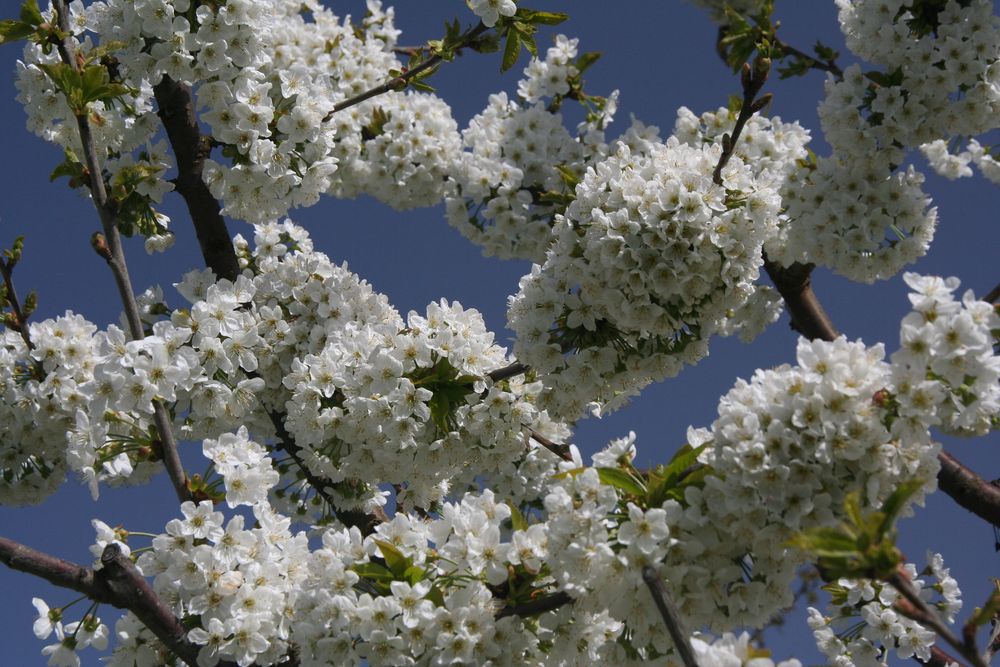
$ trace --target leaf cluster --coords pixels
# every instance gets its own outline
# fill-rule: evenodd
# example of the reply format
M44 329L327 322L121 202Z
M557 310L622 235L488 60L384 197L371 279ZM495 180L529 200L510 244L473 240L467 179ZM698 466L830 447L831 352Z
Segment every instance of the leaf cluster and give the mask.
M887 497L879 511L863 512L859 492L851 492L845 501L847 520L837 527L820 527L801 532L789 541L789 545L796 547L816 557L819 570L827 581L835 581L841 578L887 580L895 574L903 558L895 543L896 538L895 521L912 496L924 486L924 482L917 480L903 483Z

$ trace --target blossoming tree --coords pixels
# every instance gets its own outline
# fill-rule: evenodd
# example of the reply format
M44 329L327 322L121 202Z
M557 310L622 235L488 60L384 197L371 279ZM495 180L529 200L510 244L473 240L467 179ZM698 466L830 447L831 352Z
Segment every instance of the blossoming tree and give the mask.
M114 278L123 309L122 326L99 327L76 313L39 321L34 297L18 298L14 270L24 251L18 240L1 260L4 332L0 352L0 501L11 506L41 502L72 476L97 494L164 474L174 487L175 518L146 538L95 520L94 563L69 563L0 535L0 561L85 597L73 606L36 598L34 630L51 665L78 665L82 650L108 651L111 665L592 664L774 665L743 629L765 627L791 606L796 576L825 581L832 607L807 612L818 646L835 665L868 665L906 657L928 664L987 665L997 648L998 593L962 618L959 588L939 554L908 564L895 543L895 523L937 489L993 526L1000 526L1000 491L942 449L938 435L986 436L1000 425L999 286L979 299L953 279L904 273L912 307L889 349L841 336L810 288L817 265L866 284L895 276L928 251L937 217L913 160L916 148L939 175L1000 180L1000 164L980 139L1000 118L1000 20L987 0L838 0L839 22L854 64L820 43L809 53L786 41L769 0L699 1L719 26L717 52L737 74L741 95L701 114L681 107L669 134L639 120L612 136L619 92L595 95L583 77L598 57L555 29L567 16L502 0L472 0L436 41L401 47L392 11L371 0L361 21L341 18L315 0L54 0L47 9L25 0L17 17L0 23L3 42L26 40L17 83L30 130L63 150L54 174L85 194L101 226L91 244ZM285 218L322 198L370 196L398 210L445 203L448 222L489 256L533 262L507 306L513 350L498 346L479 313L443 299L404 317L372 286L316 248L306 230ZM634 435L613 440L587 462L570 440L574 423L617 410L648 386L702 361L719 337L756 338L786 310L799 338L795 361L740 379L718 402L718 417L655 466L639 466ZM177 277L175 299L156 287L134 292L122 237L142 237L148 252L170 252L175 232L160 206L172 190L184 198L205 266ZM511 70L526 50L530 59L515 90L495 93L464 129L428 83L459 54L482 53ZM806 128L770 115L769 80L817 72L828 78L818 114L829 151L813 152ZM197 469L181 458L186 449L202 453ZM117 607L113 644L105 621Z

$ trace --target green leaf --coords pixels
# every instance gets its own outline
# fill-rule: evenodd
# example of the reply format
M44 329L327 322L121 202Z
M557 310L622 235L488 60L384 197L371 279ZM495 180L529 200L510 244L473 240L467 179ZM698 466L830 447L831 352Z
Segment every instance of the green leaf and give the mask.
M508 30L501 65L501 73L510 69L516 64L520 52L521 38L520 33L512 28Z
M529 527L527 521L516 505L513 503L508 502L507 505L511 512L511 520L512 526L514 531L525 530Z
M563 164L554 165L562 180L570 189L575 189L576 185L580 182L579 176L567 166Z
M557 25L565 21L570 17L567 13L540 11L522 8L519 8L515 15L516 18L531 24Z
M834 61L841 56L839 52L817 40L817 41L814 47L814 51L818 56L821 59L829 62Z
M412 564L409 558L408 558L391 543L381 540L373 540L378 547L389 569L396 578L403 578L406 571Z
M579 73L583 73L587 69L599 60L604 55L600 52L585 52L577 58L575 65Z
M527 33L523 33L521 39L523 44L527 50L534 58L538 58L538 51L537 47L536 42L533 36Z
M976 609L967 622L967 626L980 627L995 619L1000 611L1000 589L994 589L986 603L981 607Z
M910 499L926 484L919 480L912 480L903 483L885 500L879 513L882 517L877 529L879 533L872 537L881 538L889 534L899 514L903 510Z
M831 558L856 557L861 555L855 538L838 528L818 528L813 530L806 531L795 536L788 543L816 556Z
M44 22L44 18L40 11L36 0L24 0L20 8L20 20L25 23L29 24L36 27Z
M558 480L565 479L569 477L574 477L582 473L588 469L585 467L579 467L573 469L564 471L553 475L551 479Z
M30 24L20 21L9 19L0 21L0 44L6 43L10 43L26 39L35 32L36 27Z
M390 583L395 580L393 574L385 567L378 563L370 562L357 564L350 568L361 577L372 583L381 591L388 591Z
M618 489L628 494L642 498L646 497L646 489L643 483L627 472L619 468L614 468L598 467L596 469L602 483Z
M710 443L705 443L694 449L690 444L686 444L679 449L668 463L660 474L664 474L668 479L673 478L677 478L682 473L690 468L698 462L698 458Z
M442 591L436 584L430 588L425 598L434 603L436 607L444 607L445 604Z

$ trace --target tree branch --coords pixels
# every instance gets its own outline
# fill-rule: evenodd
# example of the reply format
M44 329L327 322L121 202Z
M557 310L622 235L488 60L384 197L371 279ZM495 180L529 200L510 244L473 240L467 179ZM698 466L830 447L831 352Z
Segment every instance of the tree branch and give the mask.
M839 80L843 80L843 70L832 60L821 60L802 51L786 43L775 35L773 43L773 46L783 51L782 58L786 55L792 55L808 62L810 68L827 72L832 74Z
M941 452L938 456L940 468L937 478L940 489L954 500L962 507L994 525L1000 527L1000 488L984 479L946 452Z
M286 429L280 414L268 410L269 418L275 430L279 443L278 449L285 451L293 460L302 472L306 480L315 491L330 507L341 522L348 527L358 527L364 536L374 533L377 526L389 520L381 507L369 514L359 510L338 508L336 503L330 492L333 486L331 482L316 476L310 470L301 455L301 449Z
M515 361L506 366L487 373L487 375L494 383L523 374L530 370L527 365Z
M642 577L647 586L662 617L677 651L685 667L698 667L690 641L690 636L683 627L682 623L674 605L659 576L653 567L647 565L642 568Z
M955 649L967 660L976 667L989 667L983 659L973 641L964 641L959 639L944 622L936 611L923 600L905 575L900 572L896 572L886 581L901 594L904 600L897 600L894 608L907 617L921 624L933 631Z
M112 271L124 309L131 336L135 340L141 340L144 336L143 326L130 279L116 219L116 204L109 199L87 113L75 115L86 166L89 173L91 195L102 224L106 242L107 253L103 255ZM161 401L153 399L154 421L160 438L163 460L178 499L182 501L189 500L190 495L172 431L170 418L166 408ZM53 0L60 30L66 35L56 46L64 63L78 70L79 64L74 54L75 49L69 24L69 14L65 0Z
M983 300L989 303L994 303L1000 299L1000 283L993 287L983 298Z
M722 144L723 150L713 173L713 182L720 186L724 185L721 172L732 156L739 138L746 124L755 113L766 106L771 101L771 93L767 94L758 99L754 99L766 82L769 70L770 62L767 58L757 57L752 68L748 63L744 63L741 74L741 81L743 92L743 98L739 113L732 132L723 135Z
M408 81L420 74L438 65L445 60L439 55L435 55L410 69L382 84L338 103L333 108L322 120L323 124L327 122L338 112L377 96L393 90L400 90L405 87ZM467 33L458 49L468 45L480 35L490 29L480 22L477 26Z
M123 554L118 545L110 543L101 554L102 569L97 571L35 550L6 538L0 537L0 561L12 569L43 578L54 585L76 591L95 601L131 611L171 651L189 665L197 667L197 656L201 648L186 638L187 632L182 623L156 594L131 560ZM233 667L234 663L222 662L227 667Z
M166 76L153 88L159 115L176 158L178 174L174 186L186 203L206 265L219 277L234 281L241 272L230 234L222 215L219 203L212 195L202 176L205 162L211 151L211 140L200 132L189 87Z
M791 318L791 328L810 340L835 340L839 334L811 288L811 275L814 265L794 263L789 267L783 267L765 257L764 267L775 287L783 298Z
M509 616L517 616L525 618L556 610L564 605L573 603L573 599L566 592L560 591L550 595L544 596L519 605L509 606L505 606L495 615L498 620Z

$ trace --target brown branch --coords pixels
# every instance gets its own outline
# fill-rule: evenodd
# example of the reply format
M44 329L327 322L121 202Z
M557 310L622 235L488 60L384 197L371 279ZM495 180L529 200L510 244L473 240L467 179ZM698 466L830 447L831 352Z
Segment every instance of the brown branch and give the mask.
M101 556L102 569L97 571L35 550L6 538L0 537L0 561L12 569L39 577L56 586L76 591L95 601L130 611L174 654L193 667L197 667L197 657L201 647L186 638L187 630L162 599L158 597L130 559L124 555L117 544L108 544ZM233 667L234 663L224 662L225 667Z
M939 488L964 508L995 526L1000 527L1000 488L984 479L946 452L941 452L938 456L940 467L937 477Z
M662 617L681 660L686 667L698 667L690 641L690 636L684 628L678 613L660 577L652 566L647 565L642 568L642 577L647 586Z
M554 442L533 430L530 430L530 438L535 440L545 448L562 459L568 461L572 461L572 457L570 453L570 445L563 443L558 443Z
M338 112L361 103L367 100L390 91L403 89L409 81L418 75L440 64L444 60L440 55L436 55L382 84L338 103L323 117L322 122L327 122ZM466 33L458 49L460 49L474 41L477 37L490 29L480 22L476 27Z
M567 604L573 603L573 599L566 592L560 591L550 595L544 596L519 605L505 606L495 615L498 620L509 616L517 616L524 618L535 616L544 613L555 610Z
M839 334L811 288L811 273L814 267L812 264L803 264L795 263L788 267L783 267L765 257L764 267L775 287L783 298L791 318L791 328L810 340L835 340Z
M117 223L117 206L108 196L96 147L87 113L76 113L75 117L85 161L89 176L92 199L101 221L108 253L104 257L113 274L123 306L131 336L135 341L144 338L144 330L128 271ZM186 475L181 464L171 426L170 417L163 402L153 399L154 421L160 439L164 464L178 498L182 501L189 500L191 496L186 483ZM58 42L57 47L63 62L79 71L80 64L74 54L75 49L69 24L69 15L66 0L54 0L53 5L58 19L59 29L66 36Z
M486 374L494 383L526 373L530 368L526 365L515 361L507 366L497 369Z
M29 351L34 350L35 346L30 338L27 325L27 318L24 314L12 279L13 261L0 259L0 273L3 279L7 304L10 308L15 321L11 322L9 317L5 318L4 323L10 328L16 331L21 337Z
M960 667L966 667L959 660L947 652L937 646L932 646L930 649L931 655L929 659L925 661L913 658L918 662L929 667L948 667L948 665L957 665Z
M338 508L337 504L331 494L334 489L334 484L313 474L302 457L300 447L285 427L281 415L275 412L268 411L268 415L276 434L279 443L277 448L287 453L301 470L306 480L315 491L329 506L336 516L347 527L358 527L364 536L373 534L378 525L389 520L381 507L369 514L360 510Z
M741 74L741 81L743 92L743 97L739 113L732 132L723 135L722 144L723 150L713 173L713 182L719 186L723 186L722 171L732 156L739 138L746 124L755 113L766 106L771 101L771 93L767 94L758 99L754 99L766 82L769 70L770 62L767 58L757 57L752 68L748 63L744 63Z
M990 303L994 303L1000 299L1000 283L999 283L985 295L982 300Z
M178 174L174 182L176 190L186 203L206 265L217 277L234 281L241 272L230 234L222 215L220 204L212 195L202 176L205 162L211 151L211 139L200 132L189 87L166 76L153 88L159 115L176 158Z

